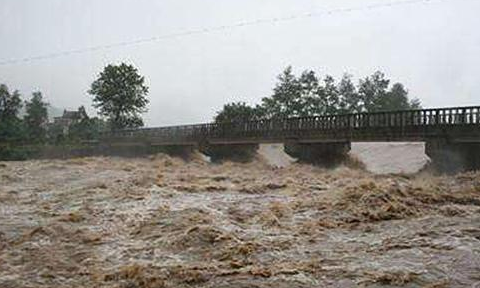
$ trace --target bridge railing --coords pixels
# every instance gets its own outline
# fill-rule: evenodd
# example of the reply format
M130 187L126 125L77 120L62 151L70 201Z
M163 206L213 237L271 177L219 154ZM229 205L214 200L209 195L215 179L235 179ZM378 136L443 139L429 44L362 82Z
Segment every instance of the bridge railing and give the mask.
M423 128L433 127L450 126L480 125L480 106L471 106L469 107L460 107L433 109L427 109L377 112L301 117L282 119L267 119L243 122L221 123L209 123L203 124L124 130L108 133L102 136L107 137L135 139L153 139L158 142L169 142L173 143L182 142L198 142L210 139L235 139L253 137L279 138L300 135L306 131L310 133L327 133L365 131L370 131L390 129L400 131L419 131Z

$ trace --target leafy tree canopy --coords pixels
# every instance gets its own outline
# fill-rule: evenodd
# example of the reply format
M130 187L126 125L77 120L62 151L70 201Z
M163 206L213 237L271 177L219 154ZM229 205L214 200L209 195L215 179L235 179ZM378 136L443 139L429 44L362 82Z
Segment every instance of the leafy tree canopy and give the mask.
M298 78L293 72L289 65L278 77L278 81L274 88L271 96L263 98L260 104L254 108L243 103L233 103L225 105L223 110L217 114L216 121L228 119L235 120L244 119L248 120L262 118L283 118L303 116L316 116L330 114L355 113L394 110L417 109L421 107L418 99L409 100L408 91L401 83L396 83L390 86L390 80L386 78L384 73L378 71L359 81L356 86L351 75L346 74L337 82L333 77L328 75L321 79L311 70L306 70Z
M19 112L22 107L22 102L20 94L17 90L11 93L6 85L2 84L0 86L0 142L8 142L17 141L21 140L24 136L24 129L22 121L18 117Z
M22 101L20 97L20 94L17 90L10 94L8 87L2 83L0 86L0 121L8 121L18 117L19 112L22 107Z
M100 133L106 129L106 123L101 119L96 117L90 118L83 118L80 122L74 124L70 127L69 138L72 140L93 140L98 139Z
M279 77L272 96L263 98L259 111L264 111L263 117L278 117L315 116L329 114L370 112L391 110L420 109L420 101L416 99L410 100L408 96L408 90L399 82L390 87L390 80L386 78L384 73L379 71L361 80L355 86L351 75L345 74L338 83L332 76L327 75L322 79L318 78L314 71L306 70L297 78L293 73L291 67L287 67Z
M25 105L26 107L26 114L24 120L29 136L30 140L34 142L44 142L46 135L46 125L48 121L48 114L47 110L48 104L43 99L42 92L34 92L30 101L26 101Z
M141 114L147 111L146 107L149 102L146 96L148 93L148 87L146 86L144 77L140 75L134 66L123 63L119 65L110 65L106 66L97 79L92 84L88 94L94 95L93 102L93 106L99 109L99 114L106 117L112 129L136 128L144 125Z
M292 72L292 67L287 67L278 77L278 82L273 90L273 95L270 97L266 97L262 99L262 105L261 103L262 110L266 117L271 118L279 117L280 118L292 116L298 116L302 111L303 104L302 101L302 86L299 80Z
M258 110L248 105L244 102L237 102L235 103L230 103L224 105L222 110L218 112L214 119L216 123L233 122L243 122L255 119L258 119L260 115Z

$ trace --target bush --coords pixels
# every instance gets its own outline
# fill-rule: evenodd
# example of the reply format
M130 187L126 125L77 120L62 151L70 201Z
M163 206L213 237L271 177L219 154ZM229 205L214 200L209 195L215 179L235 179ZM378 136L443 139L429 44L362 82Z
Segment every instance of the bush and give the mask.
M40 149L39 147L31 146L18 146L18 147L7 145L3 145L5 146L0 146L0 160L7 161L21 161L33 158L39 154Z

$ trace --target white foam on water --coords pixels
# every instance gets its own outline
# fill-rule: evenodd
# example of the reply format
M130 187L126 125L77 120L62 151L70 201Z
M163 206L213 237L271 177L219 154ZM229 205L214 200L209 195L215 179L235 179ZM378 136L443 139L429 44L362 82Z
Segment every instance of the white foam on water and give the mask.
M352 143L352 149L350 153L359 160L364 163L368 171L378 174L405 173L415 173L422 169L429 161L428 157L425 153L425 144L421 142L367 142L363 143ZM271 165L277 167L285 167L295 162L295 159L286 154L283 149L283 144L279 143L277 144L261 144L258 153Z
M358 158L362 162L365 164L368 171L379 174L400 173L414 173L420 170L429 162L429 158L425 153L425 144L421 142L369 142L367 143L352 143L352 147L351 154Z
M266 160L269 165L277 167L285 167L297 161L284 152L284 145L280 143L276 144L261 144L259 148L258 153Z

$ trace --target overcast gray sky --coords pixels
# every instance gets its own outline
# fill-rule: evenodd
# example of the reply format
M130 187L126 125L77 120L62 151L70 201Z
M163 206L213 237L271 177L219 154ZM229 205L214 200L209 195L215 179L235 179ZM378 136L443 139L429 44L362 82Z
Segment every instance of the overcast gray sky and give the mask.
M91 106L91 101L86 92L94 78L106 64L124 61L135 65L147 79L150 87L150 110L145 117L149 126L209 121L225 102L238 101L256 103L264 96L270 95L277 75L289 64L298 72L309 69L339 77L346 71L358 78L368 75L379 69L385 72L392 80L404 83L412 96L420 98L425 106L480 105L480 0L438 0L428 2L334 14L238 28L92 52L51 59L0 66L0 82L29 96L32 90L41 90L52 105L62 108L75 108L80 105ZM238 22L303 14L339 8L365 6L392 1L390 0L124 0L0 0L0 61L157 36L192 29L234 24Z

